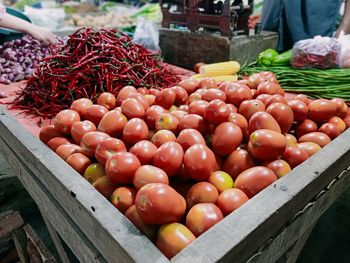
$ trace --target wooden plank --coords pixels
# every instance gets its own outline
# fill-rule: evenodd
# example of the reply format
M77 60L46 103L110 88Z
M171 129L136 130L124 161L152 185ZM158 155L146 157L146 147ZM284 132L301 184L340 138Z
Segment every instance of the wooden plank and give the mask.
M243 262L250 258L269 238L280 230L293 217L295 213L301 209L324 188L336 175L341 173L349 165L350 159L350 130L347 130L335 140L295 169L289 174L276 182L247 202L233 213L202 235L194 242L182 251L171 260L173 262L197 262L203 259L205 262L229 262L233 259L237 262ZM203 258L203 251L207 255Z
M143 235L116 209L85 180L54 153L36 138L27 131L2 107L0 107L0 135L4 143L8 145L13 153L13 158L20 159L39 180L71 217L75 223L81 227L88 238L108 261L129 262L135 261L140 262L146 260L150 262L169 262L166 258L154 245L154 244ZM139 252L142 247L142 253Z
M27 237L22 227L19 229L15 230L12 235L15 246L17 251L18 257L21 263L25 263L29 262L27 251Z
M18 158L9 158L9 162L12 166L14 171L23 185L25 185L27 190L33 199L40 208L41 212L46 215L48 219L55 228L70 247L75 255L79 258L81 262L104 262L104 259L80 229L73 221L60 205L45 188L33 173L32 174ZM10 148L0 139L0 147L9 157L13 154Z
M1 214L0 215L0 240L3 240L8 238L11 234L11 232L18 228L20 228L24 223L24 222L21 216L18 211L9 211Z

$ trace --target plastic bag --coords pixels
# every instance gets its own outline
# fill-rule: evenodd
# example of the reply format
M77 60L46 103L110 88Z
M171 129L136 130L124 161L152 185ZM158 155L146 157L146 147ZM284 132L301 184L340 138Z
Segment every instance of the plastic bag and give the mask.
M298 68L317 68L322 69L333 68L338 67L337 59L339 54L341 50L341 45L335 38L317 36L312 39L308 39L299 41L294 44L292 51L292 58L291 63L293 67Z
M24 10L24 14L26 14L32 21L35 25L47 28L51 31L54 31L61 28L64 24L65 14L63 9L61 8L44 8L40 9L34 8L27 6L25 6Z
M138 19L136 29L133 37L133 41L138 44L152 51L160 51L159 42L159 33L158 29L155 24L149 21L147 21L143 19Z
M345 35L339 39L339 41L341 45L341 53L339 54L338 63L341 68L350 68L350 35Z

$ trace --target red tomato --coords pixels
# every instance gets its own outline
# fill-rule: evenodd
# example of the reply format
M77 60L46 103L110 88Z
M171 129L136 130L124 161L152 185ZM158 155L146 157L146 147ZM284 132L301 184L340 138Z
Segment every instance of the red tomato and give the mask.
M205 91L201 97L202 100L207 101L211 101L215 99L219 99L225 102L226 100L226 94L225 92L215 88L210 88Z
M147 125L142 119L138 118L133 118L128 121L124 127L123 132L123 141L129 145L133 145L138 142L142 140L146 140L148 137L149 131Z
M307 105L309 105L310 101L308 97L306 95L302 94L298 94L295 98L296 99L298 99L302 101Z
M149 90L149 94L156 96L159 92L159 90L154 88L150 88Z
M320 132L313 132L306 134L299 138L298 141L299 143L304 142L313 142L317 144L321 147L323 147L329 143L331 142L331 140L328 135L325 134Z
M267 108L268 107L272 104L275 103L281 103L287 105L288 105L288 103L286 99L282 96L278 94L277 94L270 96L267 100L265 104Z
M195 93L200 95L201 96L208 90L205 88L201 88L197 90L196 89Z
M346 128L349 128L350 126L350 117L345 117L343 120L346 126Z
M219 195L219 193L216 187L210 183L206 182L197 182L199 183L194 184L189 190L186 195L187 208L189 209L191 208L195 205L199 203L211 203L215 204L217 199Z
M276 160L269 163L265 164L265 168L266 167L270 169L276 174L279 179L291 171L291 167L290 166L286 161L279 159L280 160Z
M187 91L188 95L189 95L195 91L195 90L199 88L199 81L196 79L192 78L188 78L183 80L182 79L178 85L182 87Z
M255 112L251 117L249 121L248 129L250 134L257 130L262 129L266 129L281 133L281 130L279 125L277 122L269 113L265 112Z
M69 156L75 153L81 153L82 151L81 147L77 145L73 144L64 144L60 146L56 149L56 154L61 157L65 162Z
M63 110L58 113L53 120L53 124L56 129L57 130L62 133L66 134L70 134L71 128L74 123L80 121L80 117L78 113L79 112L73 111L75 110L65 109L67 110Z
M101 164L97 163L92 163L94 164L90 164L85 170L83 176L88 182L92 184L96 182L99 179L103 177L105 177L105 170L103 166Z
M148 95L144 95L144 97L150 107L151 106L154 104L155 100L155 96L150 94L146 94Z
M249 200L249 199L245 193L241 190L236 188L231 188L233 189L228 189L222 192L219 196L217 200L216 204L219 208L223 214L225 216L226 216L231 213L237 209L247 201Z
M136 189L135 189L131 187L120 187L116 189L115 189L110 198L112 205L116 207L120 212L124 214L133 204L134 206L135 198L137 193Z
M145 111L149 108L149 104L146 98L142 95L138 93L133 93L128 97L131 98L136 99L143 107Z
M71 142L67 139L63 137L55 137L50 140L49 141L47 144L48 147L54 151L56 151L59 146L67 144L71 144Z
M190 104L194 102L194 101L201 100L201 94L197 92L195 92L191 94L188 99L188 103Z
M272 103L267 107L266 112L270 114L277 122L278 123L282 133L284 134L288 132L293 124L294 118L293 112L291 108L287 104L279 103Z
M297 121L301 121L305 120L308 114L308 106L302 101L298 99L294 99L289 101L288 100L288 105L289 105L293 112L294 120Z
M214 152L220 155L225 155L229 154L235 150L241 144L243 137L242 131L241 131L240 127L230 122L225 122L217 126L214 132L212 142L212 147Z
M169 130L168 130L162 129L164 130L159 130L152 136L151 140L154 145L158 147L159 147L163 144L169 141L176 141L176 137L174 133Z
M151 129L155 129L155 126L156 120L160 114L168 112L164 108L158 105L151 105L146 112L145 117L144 119L147 124L150 130Z
M268 94L272 95L279 94L279 95L284 96L284 92L280 85L273 82L268 81L264 81L259 84L257 88L257 94Z
M316 132L318 129L317 124L313 121L309 119L305 119L305 120L296 125L295 131L296 135L298 138L304 135L305 134L312 132Z
M227 173L223 171L214 171L210 176L208 179L208 182L212 184L218 189L220 193L228 189L233 188L234 183L232 177Z
M229 121L228 120L230 114L230 111L228 107L225 103L224 101L217 99L210 101L205 110L204 114L204 118L210 123L217 125L223 122Z
M227 85L224 91L226 92L227 98L227 102L232 104L237 107L239 107L242 102L246 100L251 100L252 98L252 94L249 87L243 84L236 83L232 83L228 85Z
M188 94L187 92L183 87L179 86L175 86L171 87L175 92L175 100L174 105L178 106L181 105L186 104L188 99Z
M146 140L144 140L137 142L135 145L130 148L129 152L135 155L139 160L142 165L148 164L152 163L154 155L155 155L158 148L151 142Z
M108 113L108 109L105 107L101 105L94 104L86 108L85 115L85 119L90 121L94 123L97 127L106 113Z
M104 132L108 134L113 137L119 137L122 133L123 129L127 122L128 121L125 115L123 115L121 111L117 110L112 110L104 115L98 126L98 131Z
M199 87L205 89L210 89L214 88L213 89L217 88L217 83L213 78L207 77L206 78L202 78L200 82Z
M163 113L159 115L158 116L156 120L155 127L158 131L163 129L168 130L174 133L176 133L178 128L179 122L179 121L175 116L170 113Z
M115 108L116 106L116 99L114 95L108 92L104 92L100 94L97 99L97 104L101 105L105 107L109 110L111 110Z
M302 142L304 143L299 143L298 146L299 147L306 151L306 153L307 153L309 157L313 155L320 150L321 150L321 148L318 144L311 142Z
M264 103L259 100L247 100L242 102L239 108L239 110L238 112L242 115L249 121L249 120L254 113L262 111L265 111L265 107Z
M335 115L337 111L337 104L332 101L325 99L318 99L314 101L313 101L308 105L309 111L309 119L310 119L316 122L324 122L326 121Z
M92 105L93 105L93 103L90 99L86 98L80 98L82 99L78 99L74 101L73 101L70 107L70 109L71 109L77 112L80 116L80 117L84 118L85 116L85 114L86 108Z
M91 121L85 120L86 121L77 122L72 125L71 130L71 135L74 141L78 144L80 144L82 138L85 134L89 132L96 131L96 126Z
M204 118L202 116L195 114L187 114L181 119L179 124L178 127L180 131L186 129L190 129L190 128L198 130L201 133L205 133L207 129L208 125Z
M112 193L116 188L115 184L111 183L107 176L103 176L95 181L92 186L106 198L109 199Z
M223 215L219 208L214 204L210 203L201 203L194 205L189 211L186 217L186 225L196 237L198 237L217 223L221 221L223 219Z
M260 129L262 130L257 130L251 134L248 144L248 150L252 156L260 160L265 161L273 160L279 158L285 150L287 143L286 137L281 134L274 131L265 129Z
M155 100L155 104L158 105L162 106L165 109L169 109L174 103L176 98L176 94L174 90L169 88L168 88L161 90L156 96Z
M231 123L235 124L241 128L243 136L246 133L248 129L248 122L244 116L238 113L230 113L229 118L229 122L233 122Z
M186 210L186 202L184 198L171 187L169 185L161 183L150 183L140 188L136 196L135 203L136 208L138 213L143 221L147 224L154 224L159 225L179 221L183 216Z
M230 113L237 113L238 111L237 107L232 104L226 104L229 108Z
M200 73L200 69L202 65L203 66L206 64L202 62L198 62L200 63L196 63L194 67L194 72L198 74Z
M190 147L195 144L199 143L200 144L206 145L204 138L201 133L194 129L183 129L179 134L176 140L182 147L185 152L189 147Z
M96 131L92 131L87 133L82 137L80 145L82 149L82 153L86 155L87 157L91 158L95 156L95 151L98 144L102 141L110 137L108 134L101 132Z
M259 94L261 95L255 94L255 99L259 100L265 104L263 105L266 105L268 101L269 101L272 96L273 95L267 94Z
M340 98L335 98L330 101L334 102L336 105L336 115L341 118L344 118L346 116L348 109L348 107L344 100Z
M238 149L234 151L229 155L228 155L223 164L222 169L226 172L235 180L240 173L247 169L252 167L256 165L255 164L253 157L246 150L242 149Z
M169 180L167 174L161 169L157 167L150 165L144 165L140 167L139 167L137 171L135 172L133 181L133 185L134 185L136 189L140 189L143 186L149 183L158 183L169 184Z
M331 118L327 121L327 122L335 125L341 133L346 130L346 126L345 122L339 117L335 116Z
M250 76L249 76L247 85L252 89L256 89L261 82L263 81L262 77L259 73L255 73Z
M43 143L47 144L52 138L59 137L64 137L65 135L61 132L57 130L54 126L55 125L47 125L43 127L42 127L39 134L39 138Z
M206 145L200 144L194 144L185 151L184 158L184 166L188 176L196 180L206 180L214 170L216 163L215 155Z
M166 224L160 227L156 241L156 245L161 252L169 259L170 259L180 252L183 249L196 239L192 232L185 226L179 223L169 223L171 224Z
M235 188L237 188L241 190L250 198L254 196L264 189L265 188L277 180L277 177L273 171L265 167L261 166L256 166L251 168L250 168L241 173L237 178L235 182Z
M137 91L135 87L131 86L127 86L123 87L118 93L117 98L117 105L120 106L124 100L128 98L132 93L137 93Z
M127 98L122 102L121 107L122 112L128 119L137 118L143 118L145 114L145 109L143 106L137 99L133 98Z
M194 101L190 104L188 109L188 113L193 114L197 114L203 116L204 116L205 109L208 104L208 102L203 100L197 100L195 101Z
M73 153L73 154L69 156L66 160L67 163L75 170L80 174L83 175L84 173L84 172L91 163L90 159L83 154L81 153Z
M127 184L132 183L134 175L137 170L141 165L140 161L138 159L134 154L127 152L118 152L109 158L106 163L105 170L107 176L112 183L116 183Z
M159 168L160 168L166 172L168 176L172 176L177 174L180 171L183 159L184 153L182 148L181 145L176 142L170 141L165 143L158 148L156 153L153 158L153 165Z
M100 164L105 165L108 158L109 158L118 152L125 152L127 151L125 145L121 140L114 138L107 138L100 142L97 146L95 152L95 157Z
M296 137L290 134L286 134L285 136L286 136L287 143L287 147L290 147L297 146L298 143L296 138L294 138Z
M174 110L176 111L172 111L171 114L176 117L179 121L186 115L188 114L188 113L182 110Z
M325 123L319 128L319 132L321 132L329 136L329 137L332 141L334 139L341 134L341 132L336 125L335 125L331 123Z
M137 88L137 92L142 95L148 95L149 94L149 90L148 89L144 87L139 87L141 88Z
M292 169L297 166L303 162L308 159L309 156L305 150L299 147L287 147L285 151L282 156L283 160L284 160L289 164Z

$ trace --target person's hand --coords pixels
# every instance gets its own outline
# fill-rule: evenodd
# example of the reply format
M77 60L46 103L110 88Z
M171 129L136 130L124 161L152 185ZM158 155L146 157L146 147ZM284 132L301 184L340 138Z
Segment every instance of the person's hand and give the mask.
M51 33L51 32L44 28L36 26L33 25L27 32L29 34L34 38L47 44L56 44L57 42L57 40L54 34Z

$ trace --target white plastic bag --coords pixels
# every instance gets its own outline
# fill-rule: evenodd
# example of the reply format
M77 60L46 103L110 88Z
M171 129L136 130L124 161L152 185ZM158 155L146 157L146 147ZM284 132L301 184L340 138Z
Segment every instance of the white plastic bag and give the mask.
M141 45L146 48L152 51L160 51L159 42L159 33L158 29L154 23L143 19L138 19L136 29L133 37L133 41L137 44Z
M340 38L339 41L341 44L341 51L339 55L338 62L340 67L343 68L350 68L350 35L345 35Z
M64 10L61 8L43 8L39 9L30 7L29 6L25 6L24 10L24 14L28 16L32 21L35 25L47 28L51 31L54 31L62 27L63 27L64 23L65 15Z

